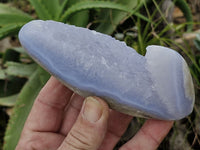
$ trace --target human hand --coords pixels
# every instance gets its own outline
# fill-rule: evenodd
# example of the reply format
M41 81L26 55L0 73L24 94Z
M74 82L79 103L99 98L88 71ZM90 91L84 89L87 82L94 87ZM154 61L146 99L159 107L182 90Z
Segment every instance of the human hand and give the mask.
M132 118L133 117L109 109L107 104L99 98L95 97L89 97L84 100L81 96L75 94L52 76L50 79L41 91L35 101L31 111L27 119L18 144L15 150L34 150L32 149L41 150L81 150L79 149L88 150L112 150L123 134ZM122 146L119 150L155 150L172 127L173 121L164 121L149 119L132 139Z

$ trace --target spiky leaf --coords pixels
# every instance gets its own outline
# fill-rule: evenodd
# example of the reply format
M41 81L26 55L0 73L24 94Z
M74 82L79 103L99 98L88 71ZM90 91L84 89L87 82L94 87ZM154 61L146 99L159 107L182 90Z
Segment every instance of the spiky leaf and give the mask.
M48 11L42 3L41 0L29 0L29 1L33 7L34 7L39 18L43 20L47 20L52 19L52 18Z
M59 3L59 0L41 0L41 2L44 6L45 8L51 16L53 18L51 19L56 19L56 16L58 16L59 10L61 7Z
M56 18L56 20L59 20L62 15L62 14L64 11L64 10L66 7L68 3L68 0L62 0L62 2L59 10L58 11Z
M20 77L24 77L26 78L30 77L35 70L36 70L37 66L37 64L33 63L35 64L25 64L13 62L7 62L5 66L8 67L5 70L6 74L9 75Z
M14 111L9 122L4 139L5 143L3 149L6 150L14 150L17 144L22 130L27 117L29 113L33 103L36 97L41 89L44 85L44 83L48 80L49 76L50 75L39 67L38 68L32 75L21 91L16 103L15 108L14 106ZM16 129L17 127L17 131Z
M17 14L0 14L0 26L3 26L11 24L22 24L20 23L24 24L32 20L32 18L30 17L25 16Z
M103 33L108 34L112 34L116 28L125 17L127 17L128 13L127 12L123 12L115 10L103 10L101 13L99 20L103 20L101 24L96 28L97 31ZM138 2L138 0L127 0L125 1L117 0L117 2L126 6L127 8L132 9L137 9L141 7L142 1ZM136 6L141 6L137 8L136 7Z
M11 6L7 4L4 4L0 3L0 14L18 14L24 16L31 17L31 16L18 9Z
M69 23L80 27L86 27L87 23L88 25L89 15L89 10L82 10L84 11L77 12L70 16L70 18L68 20ZM68 8L79 2L83 1L81 0L69 0L68 5L67 4Z
M126 12L132 14L134 11L123 5L118 3L107 1L83 1L79 2L75 4L66 10L62 17L60 21L65 22L69 16L76 12L83 10L85 10L95 8L107 8L114 9ZM141 16L142 16L142 19L144 19L148 21L149 21L148 18L145 17L136 13L134 14L141 18Z
M23 47L15 47L13 48L12 49L12 50L24 55L27 55L27 53Z
M20 29L24 24L10 24L5 26L4 25L1 29L0 27L0 39L5 38L7 36L9 36L17 34Z

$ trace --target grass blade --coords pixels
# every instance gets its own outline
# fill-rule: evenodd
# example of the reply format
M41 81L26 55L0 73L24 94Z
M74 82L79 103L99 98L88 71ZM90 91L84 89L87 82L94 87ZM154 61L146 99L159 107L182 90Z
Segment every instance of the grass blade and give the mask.
M180 8L184 15L188 23L187 27L187 31L190 32L191 32L193 28L193 23L192 25L193 20L193 16L189 6L185 0L176 0L174 1L176 6Z

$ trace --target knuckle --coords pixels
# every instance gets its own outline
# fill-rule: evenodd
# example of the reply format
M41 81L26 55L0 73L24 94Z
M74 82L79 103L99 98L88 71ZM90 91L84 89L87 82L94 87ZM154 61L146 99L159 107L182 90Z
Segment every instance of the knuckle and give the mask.
M156 139L154 135L146 131L142 128L140 130L144 136L148 139L149 139L149 141L151 144L152 145L155 147L158 147L160 143L159 140Z
M64 141L66 145L68 145L73 148L79 150L79 149L82 150L89 150L93 149L92 143L89 137L83 133L79 132L81 131L75 130L71 130L73 131L69 132L68 136L65 141Z
M43 145L41 144L42 138L40 136L33 134L29 136L25 135L24 134L17 145L15 150L37 150L35 149L39 150L44 149L45 145Z

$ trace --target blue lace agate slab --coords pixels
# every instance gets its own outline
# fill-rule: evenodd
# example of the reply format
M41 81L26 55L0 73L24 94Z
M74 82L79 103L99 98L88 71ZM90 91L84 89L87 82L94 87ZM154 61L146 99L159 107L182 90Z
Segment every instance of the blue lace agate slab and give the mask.
M193 108L195 96L192 79L187 65L184 59L176 51L160 46L151 46L147 47L147 52L145 56L141 56L133 49L129 47L123 42L116 40L110 36L86 29L53 21L46 21L36 20L27 24L20 30L19 37L21 44L34 59L49 72L63 82L64 84L75 92L85 97L93 95L98 96L106 100L110 107L116 110L133 116L137 116L155 118L165 120L178 120L190 114Z

